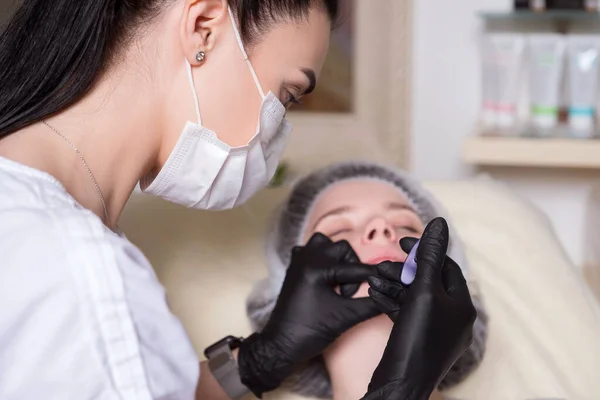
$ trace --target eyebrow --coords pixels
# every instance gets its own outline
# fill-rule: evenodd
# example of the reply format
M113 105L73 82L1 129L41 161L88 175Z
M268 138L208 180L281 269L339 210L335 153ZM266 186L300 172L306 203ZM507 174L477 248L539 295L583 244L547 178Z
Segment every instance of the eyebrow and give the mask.
M309 94L313 92L316 86L316 76L315 71L309 68L302 68L301 70L305 75L309 81L309 85L305 91L304 90L303 95L305 95Z
M314 231L315 229L324 219L346 213L352 211L355 207L347 206L342 206L333 209L327 212L320 217L313 225L311 231ZM413 208L408 205L402 203L394 202L390 202L385 205L385 210L405 210L410 211L417 213Z

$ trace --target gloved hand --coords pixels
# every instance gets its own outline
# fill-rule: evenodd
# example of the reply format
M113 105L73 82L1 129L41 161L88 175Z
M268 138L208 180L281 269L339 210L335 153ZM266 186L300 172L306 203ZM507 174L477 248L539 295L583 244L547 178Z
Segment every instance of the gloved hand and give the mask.
M347 241L335 242L317 232L305 246L293 248L291 261L279 297L269 320L262 332L253 334L243 341L239 349L238 362L242 383L260 398L262 394L278 387L291 373L295 367L317 356L338 337L347 330L357 324L382 313L370 297L353 299L335 293L335 287L345 284L354 284L366 281L368 277L376 274L375 268L358 263L358 258Z
M449 238L448 226L444 218L436 218L428 224L422 237L417 252L417 271L414 281L408 289L400 283L401 265L397 263L386 263L378 266L378 276L369 278L369 294L391 318L395 323L382 359L374 373L364 400L385 399L428 399L450 368L471 344L473 326L476 314L465 279L458 265L446 255ZM401 244L407 253L416 241L403 240Z

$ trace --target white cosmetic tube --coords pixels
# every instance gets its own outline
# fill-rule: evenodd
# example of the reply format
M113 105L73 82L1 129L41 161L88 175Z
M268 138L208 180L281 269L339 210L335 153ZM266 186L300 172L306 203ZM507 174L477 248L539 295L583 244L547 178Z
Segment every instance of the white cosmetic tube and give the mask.
M565 40L562 35L554 34L537 34L528 36L529 56L529 92L531 107L531 122L536 131L544 135L551 135L557 126L560 96L561 81L564 68Z
M483 79L482 86L482 121L484 130L493 130L501 132L514 132L517 124L516 110L520 84L520 76L525 45L525 36L517 34L489 34L484 37L482 52Z
M588 138L594 136L595 128L595 113L597 98L600 49L600 36L596 35L574 35L568 35L567 42L568 68L569 102L569 131L571 135L575 137Z

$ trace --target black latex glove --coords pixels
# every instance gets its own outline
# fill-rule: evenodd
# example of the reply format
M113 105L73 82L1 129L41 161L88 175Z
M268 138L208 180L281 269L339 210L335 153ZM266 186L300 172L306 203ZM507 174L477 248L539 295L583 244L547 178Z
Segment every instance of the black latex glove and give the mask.
M401 266L397 263L385 263L377 267L380 275L369 279L369 293L395 323L383 356L372 377L365 400L384 399L423 400L428 398L451 367L472 342L472 332L476 314L465 279L458 265L446 255L449 237L448 227L445 219L437 218L428 224L422 237L417 252L417 270L415 280L408 289L400 283ZM410 251L409 245L417 243L403 240L401 244L406 252Z
M324 235L317 233L310 240L306 246L293 248L291 261L278 299L270 319L261 333L254 334L242 342L239 351L238 362L242 383L250 389L257 397L278 387L291 373L295 367L317 356L339 336L354 325L380 314L381 311L370 297L353 299L337 294L335 288L344 284L365 282L369 276L376 274L376 269L359 263L357 257L348 242L344 241L334 243Z

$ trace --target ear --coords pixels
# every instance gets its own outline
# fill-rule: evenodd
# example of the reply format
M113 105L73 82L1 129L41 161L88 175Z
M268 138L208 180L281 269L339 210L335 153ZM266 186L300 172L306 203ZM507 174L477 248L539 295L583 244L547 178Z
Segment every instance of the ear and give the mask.
M192 65L197 64L196 55L199 51L203 51L208 54L214 47L220 31L230 24L229 20L228 5L227 0L186 0L182 16L180 33L184 51L188 60Z

